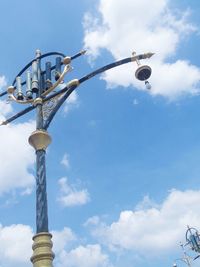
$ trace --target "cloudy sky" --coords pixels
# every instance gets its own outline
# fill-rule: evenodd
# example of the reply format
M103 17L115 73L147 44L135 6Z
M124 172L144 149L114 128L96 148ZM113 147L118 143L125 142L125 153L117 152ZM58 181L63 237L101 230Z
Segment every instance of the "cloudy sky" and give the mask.
M180 258L182 254L179 243L185 241L185 234L188 224L200 230L200 167L199 163L200 153L200 54L198 50L200 38L199 3L194 0L139 0L93 0L69 1L35 0L30 3L24 0L2 0L0 21L1 37L0 86L2 91L11 84L15 76L27 62L33 58L38 47L43 53L54 51L62 52L70 56L86 48L87 54L73 62L73 70L65 80L80 78L99 67L119 59L131 56L132 52L140 53L151 52L156 53L151 59L141 62L152 67L152 75L149 80L152 86L151 90L147 90L144 84L135 79L136 63L131 63L108 72L81 85L59 111L49 129L53 141L47 152L47 174L50 230L53 235L55 258L54 267L163 267L172 266L174 259ZM30 266L32 237L35 232L35 180L34 176L35 160L34 150L28 145L27 139L35 127L35 115L34 111L15 122L0 128L0 163L0 267ZM7 118L23 107L0 99L0 120ZM200 266L198 260L191 266Z

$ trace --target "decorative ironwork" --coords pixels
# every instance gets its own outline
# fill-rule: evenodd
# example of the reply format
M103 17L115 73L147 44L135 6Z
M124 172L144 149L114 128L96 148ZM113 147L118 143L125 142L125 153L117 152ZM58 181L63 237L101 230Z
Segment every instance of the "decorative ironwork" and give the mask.
M42 107L43 116L44 124L46 121L49 117L49 116L54 109L61 98L63 97L64 93L63 93L59 95L55 95L57 96L51 98L47 101L43 103L43 109Z

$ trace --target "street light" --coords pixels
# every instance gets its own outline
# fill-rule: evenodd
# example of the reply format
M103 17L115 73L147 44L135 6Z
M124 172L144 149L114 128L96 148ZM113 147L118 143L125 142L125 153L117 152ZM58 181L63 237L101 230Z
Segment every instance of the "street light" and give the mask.
M132 62L136 62L138 66L134 76L139 80L145 82L147 90L151 88L148 80L151 74L151 69L149 66L140 64L140 60L152 57L154 53L149 53L136 55L135 51L131 56L104 66L86 75L79 79L75 79L68 82L64 88L60 89L59 85L64 82L65 77L68 72L72 70L71 62L85 53L87 51L82 51L70 57L58 52L52 52L41 55L40 50L36 50L36 57L27 64L16 76L11 86L4 92L0 94L1 97L7 94L9 100L24 105L29 106L0 124L5 125L35 109L36 111L36 130L30 135L29 140L30 145L35 149L36 155L36 233L33 238L33 255L31 261L35 267L51 267L55 255L52 251L52 236L49 232L48 223L47 196L46 189L46 164L45 159L46 149L51 142L51 138L47 131L48 128L55 115L64 102L77 87L84 82L97 75L115 67ZM42 64L43 59L48 59L44 64Z

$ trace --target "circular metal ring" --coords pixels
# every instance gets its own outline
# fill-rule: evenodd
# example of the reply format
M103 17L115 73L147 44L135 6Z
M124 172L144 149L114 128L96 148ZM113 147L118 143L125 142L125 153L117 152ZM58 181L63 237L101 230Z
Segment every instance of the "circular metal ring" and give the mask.
M148 80L151 75L152 70L151 69L148 65L141 65L143 66L139 66L135 73L135 76L138 80L143 81Z

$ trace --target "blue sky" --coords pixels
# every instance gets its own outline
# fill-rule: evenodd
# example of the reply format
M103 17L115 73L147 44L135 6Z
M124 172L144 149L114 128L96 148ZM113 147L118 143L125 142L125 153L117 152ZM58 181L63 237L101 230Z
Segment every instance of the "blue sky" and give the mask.
M185 242L185 232L188 224L200 230L200 215L199 210L200 192L199 181L200 135L199 112L200 101L199 32L199 16L200 8L198 2L186 0L182 1L153 0L150 5L148 0L130 0L34 1L30 4L23 0L17 1L1 1L1 43L0 82L1 90L5 90L22 67L33 58L38 47L43 53L51 51L59 51L71 56L86 47L88 53L72 62L74 69L65 80L80 78L94 69L124 57L129 57L134 50L138 53L153 52L157 53L151 58L142 63L152 66L151 91L146 90L144 84L135 80L136 65L131 63L88 81L80 86L59 111L49 129L53 141L47 152L47 174L50 229L54 237L55 267L101 267L144 267L163 267L172 266L174 259L181 257L179 242ZM28 137L35 127L35 116L33 112L9 125L0 127L1 138L0 167L0 267L11 267L16 265L29 266L29 258L31 254L31 239L35 231L35 193L34 170L35 159L34 152L27 142ZM0 101L0 119L8 118L23 107L13 103L6 104L6 98ZM192 266L198 266L198 261Z

